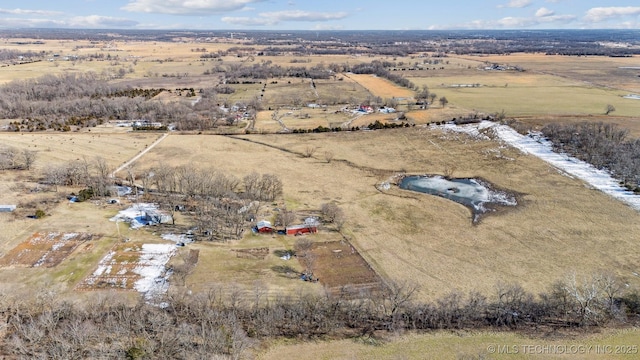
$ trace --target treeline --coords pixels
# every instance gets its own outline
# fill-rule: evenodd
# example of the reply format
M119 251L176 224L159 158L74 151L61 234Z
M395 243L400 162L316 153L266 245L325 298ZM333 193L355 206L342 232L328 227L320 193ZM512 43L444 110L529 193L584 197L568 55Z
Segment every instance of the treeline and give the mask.
M217 94L228 94L234 91L231 87L222 85L211 88L198 89L190 88L174 89L177 96L186 92L186 97L196 96L196 90L202 98L192 106L184 103L156 101L154 97L167 89L146 89L109 85L104 78L94 73L79 74L48 75L36 79L11 82L0 87L0 118L19 119L10 122L6 128L10 131L42 131L50 129L61 131L70 131L76 128L100 125L109 120L145 120L151 122L159 122L166 126L174 123L177 130L207 130L222 125L234 125L238 119L235 114L223 111L217 101ZM238 104L252 114L262 108L257 96L246 104ZM223 105L228 108L232 105L223 101Z
M3 317L2 355L13 358L58 358L73 359L96 358L236 359L250 357L250 350L259 348L261 340L280 338L302 339L375 337L385 333L408 330L499 330L561 331L565 329L590 331L591 327L636 325L640 311L640 294L636 291L623 292L624 283L612 276L602 275L581 279L573 275L551 286L550 290L536 296L516 284L498 284L490 297L473 291L467 295L456 291L431 302L414 302L416 288L406 284L390 284L387 290L370 293L350 291L347 287L337 295L316 296L310 295L268 297L265 289L257 287L251 291L245 291L233 286L226 288L214 287L205 292L193 294L176 290L160 299L162 306L151 305L140 302L134 306L121 303L112 295L92 300L82 306L56 299L56 294L44 291L25 297L2 297L0 307Z
M14 62L27 60L43 56L43 53L36 52L28 50L24 51L9 49L0 49L0 61L14 61Z
M32 131L49 129L70 130L70 126L93 126L109 119L131 120L143 118L147 120L169 122L187 115L191 110L188 106L177 103L166 103L148 100L163 89L145 90L119 87L108 84L105 80L95 73L48 75L35 79L18 81L14 81L0 87L0 118L23 119L9 124L9 130L18 131Z
M20 150L14 147L10 146L0 146L0 170L28 170L31 168L37 157L37 152L28 149Z
M640 139L628 139L628 130L622 129L613 124L583 122L576 124L560 124L554 123L546 125L541 131L552 143L556 150L567 153L591 164L600 169L606 170L626 185L631 191L640 192Z
M250 66L234 67L225 72L225 76L229 79L245 78L260 79L291 77L302 78L329 79L333 74L321 64L310 68L302 67L283 67L279 65L272 65L270 61L259 64L254 64ZM214 71L220 70L222 69L214 69Z
M370 63L365 63L353 65L347 68L346 71L350 71L356 74L372 74L386 79L398 85L411 89L418 89L418 87L409 80L400 75L394 74L390 72L387 68L394 66L396 64L389 62L383 62L375 60Z
M103 157L97 157L92 160L83 159L81 160L73 160L62 164L46 166L42 171L40 181L44 184L52 186L56 192L59 186L84 186L85 190L82 193L80 200L87 200L94 196L107 196L111 195L111 188L114 184L114 179L110 176L112 169Z

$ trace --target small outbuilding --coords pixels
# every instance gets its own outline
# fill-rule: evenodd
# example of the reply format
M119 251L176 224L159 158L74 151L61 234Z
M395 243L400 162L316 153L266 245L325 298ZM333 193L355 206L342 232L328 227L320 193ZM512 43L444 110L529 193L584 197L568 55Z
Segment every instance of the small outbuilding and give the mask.
M257 222L256 229L258 233L271 233L275 231L275 229L269 221L264 220Z
M17 206L15 205L0 205L0 212L11 212L15 211Z

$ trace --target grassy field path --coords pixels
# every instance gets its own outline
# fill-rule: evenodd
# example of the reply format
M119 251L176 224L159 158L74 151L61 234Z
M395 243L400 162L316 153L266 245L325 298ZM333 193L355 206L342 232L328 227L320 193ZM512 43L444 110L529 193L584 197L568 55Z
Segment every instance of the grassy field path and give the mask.
M115 177L116 174L124 169L129 166L140 158L157 145L169 135L170 134L166 133L159 138L139 153L129 160L114 170L110 175L110 177Z

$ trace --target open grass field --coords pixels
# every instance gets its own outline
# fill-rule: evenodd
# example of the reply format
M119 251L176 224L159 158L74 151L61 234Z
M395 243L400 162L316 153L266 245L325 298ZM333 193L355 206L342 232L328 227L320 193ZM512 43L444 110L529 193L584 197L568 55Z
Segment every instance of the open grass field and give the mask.
M117 128L109 127L107 131L105 127L99 126L97 131L86 132L87 130L77 133L56 133L52 132L24 133L0 132L0 145L10 147L14 147L21 151L26 150L36 151L37 156L33 166L36 171L43 169L48 165L59 165L69 161L86 159L89 163L97 157L103 158L111 167L115 168L128 160L154 142L162 134L144 133L123 133Z
M255 358L263 360L294 358L301 354L313 354L313 359L378 359L382 360L409 359L540 359L600 359L604 358L627 359L636 359L638 355L634 350L629 354L615 354L616 350L624 351L628 346L630 350L638 344L639 330L634 329L623 331L607 331L601 334L577 336L564 338L534 338L523 335L505 332L437 332L426 334L404 334L383 341L363 339L330 341L320 341L300 343L284 341L273 345L266 350L257 354Z
M494 62L500 64L516 65L532 72L552 75L574 80L578 80L594 86L610 87L631 92L640 92L640 81L638 69L631 69L638 66L638 56L628 57L561 56L538 54L513 54L508 56L462 57L467 60L476 60L480 62Z
M190 248L199 250L199 262L193 273L186 278L185 286L195 292L205 292L213 288L218 287L227 291L244 294L241 298L249 298L257 292L269 297L296 296L306 293L322 294L324 290L321 283L302 282L299 278L299 274L304 268L293 258L286 260L281 259L278 254L287 250L291 250L297 238L290 236L259 234L247 234L243 240L224 244L208 243L204 242L189 245ZM327 234L311 237L317 241L326 241L333 238Z
M497 281L518 282L535 294L572 271L584 274L614 268L632 286L637 286L638 243L629 234L640 233L639 214L628 207L597 191L587 188L580 181L566 177L538 159L523 155L494 141L472 139L463 134L449 134L426 128L417 127L411 129L350 133L287 135L247 135L234 138L214 136L170 136L142 159L139 168L163 162L174 165L191 163L197 166L210 167L241 177L253 171L276 173L283 180L287 207L297 211L317 210L323 202L337 201L349 217L344 232L352 244L379 274L393 280L411 279L421 286L421 297L432 298L456 289L465 292L475 289L491 295ZM472 225L470 212L462 206L444 199L394 190L386 193L376 190L375 185L397 173L442 173L447 169L455 169L454 176L482 177L496 186L520 194L520 206L513 210L487 217L478 225ZM307 146L317 146L315 157L304 158L302 154ZM335 155L331 163L324 161L321 154L329 150ZM200 259L207 259L207 251L202 251Z
M365 74L349 74L345 76L358 83L368 89L374 96L378 96L384 99L391 98L411 98L414 96L414 92L403 87L398 86L387 80L373 75Z
M496 57L451 57L448 64L427 70L403 72L412 82L450 100L444 109L437 102L427 110L407 111L407 117L418 126L395 130L315 134L187 135L173 133L132 165L137 171L161 164L215 169L240 178L253 172L277 174L284 184L284 205L299 213L317 213L323 203L334 201L346 212L346 222L341 235L326 227L311 237L316 244L319 283L303 282L295 275L304 269L295 259L283 260L277 254L294 247L295 237L246 233L242 240L225 243L197 242L179 250L167 264L179 263L190 249L200 252L196 268L183 280L170 280L196 293L218 286L247 293L260 292L272 297L324 292L348 284L373 285L380 275L384 280L409 281L419 287L418 300L432 300L452 291L479 291L492 298L497 282L518 283L534 294L574 271L582 276L605 270L616 272L630 288L640 288L640 213L537 160L495 141L473 139L464 134L447 133L420 125L475 113L501 113L539 127L551 122L604 121L629 129L632 136L640 137L640 100L623 99L623 95L640 92L639 71L623 68L637 65L637 58L554 57L518 54ZM45 285L71 298L94 296L92 291L78 292L74 289L131 289L140 276L129 271L140 258L139 245L166 243L157 229L130 230L125 224L108 221L128 203L109 205L101 200L69 205L63 195L80 189L64 188L46 192L36 183L41 171L50 164L103 157L113 169L145 150L161 134L135 133L107 125L71 133L0 133L0 144L38 152L32 171L0 173L0 203L15 204L47 200L45 219L28 219L26 213L0 214L0 291L28 293ZM239 46L243 43L145 43L118 41L96 44L81 41L37 44L32 48L67 55L99 52L119 59L107 61L48 61L0 68L0 83L50 74L91 71L104 72L128 71L120 83L145 87L211 87L219 83L220 77L201 75L219 62L201 60L193 48L204 47L211 52ZM393 122L394 114L374 114L357 117L339 111L344 103L358 104L372 96L410 98L413 92L369 75L337 74L333 80L317 80L315 90L308 79L278 79L278 83L256 84L233 85L236 92L219 101L248 102L264 94L254 128L257 133L273 133L283 128L271 115L278 108L282 123L289 129L345 124L362 127L376 120ZM310 353L319 358L440 358L438 354L512 359L549 357L520 354L487 354L488 345L567 344L637 345L637 330L580 338L543 340L505 333L485 333L402 335L376 346L347 340L303 344L275 343L256 357L261 359L288 358ZM442 174L451 172L454 177L481 177L495 186L518 194L518 207L486 216L474 226L469 209L442 198L406 192L392 186L390 190L380 190L375 186L399 174ZM300 64L294 56L254 57L225 56L220 63L247 66L266 60L282 66L315 66L321 64L367 62L384 57L315 56ZM96 239L66 248L54 241L41 248L31 243L36 234L94 234ZM485 61L522 66L526 72L478 71ZM33 265L45 257L54 260L49 268ZM311 102L330 105L325 109L306 108ZM611 115L603 116L607 103L617 108ZM294 99L299 103L295 110L284 110ZM167 94L162 101L186 101ZM310 146L316 150L310 158L303 155ZM112 270L95 275L97 270L109 266ZM241 133L244 122L232 131ZM179 216L179 225L190 225ZM35 250L23 257L25 249Z
M493 113L504 111L509 116L522 116L567 115L571 114L587 116L592 115L603 115L608 104L613 105L616 110L612 115L635 117L640 111L640 101L624 98L628 91L590 85L571 79L542 74L490 71L483 71L477 70L475 75L429 78L412 78L413 82L420 85L425 85L439 97L445 96L452 105L474 111ZM478 87L459 87L459 85L472 85L478 83Z

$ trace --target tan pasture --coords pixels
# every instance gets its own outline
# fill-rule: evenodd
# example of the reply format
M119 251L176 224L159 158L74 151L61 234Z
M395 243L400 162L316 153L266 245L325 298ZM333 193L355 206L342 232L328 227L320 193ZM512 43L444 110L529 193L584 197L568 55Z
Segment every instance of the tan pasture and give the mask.
M299 129L313 129L319 126L328 127L336 127L349 121L351 115L342 111L338 107L316 108L310 108L305 105L298 108L280 108L277 112L277 116L285 127L290 130ZM257 114L254 131L259 132L276 132L284 130L281 124L273 118L275 111L262 111Z
M378 96L384 99L387 98L410 98L414 96L413 91L394 84L387 80L368 74L344 74L344 76L349 78L368 89L374 96Z
M114 168L124 163L156 140L161 135L154 133L107 133L99 132L95 133L85 131L78 133L58 133L50 132L26 133L0 132L0 144L17 148L21 151L26 150L35 151L37 155L34 165L34 170L40 170L49 165L58 165L69 161L85 159L92 163L96 157L102 157L110 166Z
M311 103L330 105L334 104L359 103L367 99L370 95L365 88L345 77L339 77L344 80L323 80L325 79L313 80L316 86L315 89L311 86L311 81L307 78L294 78L272 79L268 81L264 92L261 92L262 87L252 94L254 96L259 96L263 93L262 102L264 108L272 107L273 109L283 106L289 106L293 105L304 106ZM231 98L235 97L232 93ZM240 85L234 85L240 88Z
M633 350L640 335L637 329L629 330L610 330L600 334L584 335L565 338L558 337L552 338L533 337L512 332L436 332L424 334L409 333L379 340L369 339L352 339L306 342L289 341L283 340L272 343L266 350L256 351L256 358L260 360L272 360L297 357L301 354L313 354L313 359L378 359L382 360L407 359L466 359L483 358L508 360L513 359L597 359L609 356L621 359L636 359L638 354ZM612 355L616 348L625 351L628 346L632 353ZM560 353L564 348L570 355Z
M200 250L199 261L193 273L188 276L184 285L189 289L195 292L205 292L213 288L219 287L226 292L241 291L245 299L251 298L254 291L258 291L271 298L287 295L298 295L306 293L322 294L322 286L318 283L314 284L301 281L296 275L288 276L275 270L278 266L288 266L298 273L304 270L295 258L286 261L281 259L274 254L274 250L285 250L293 248L293 243L297 238L284 236L260 235L249 234L241 241L221 244L205 242L195 244L188 247ZM252 249L268 248L270 253L263 259L242 256L242 250Z
M518 65L529 71L559 76L582 81L590 85L611 87L629 92L640 92L640 82L638 78L640 70L625 68L626 67L638 67L639 56L627 57L583 56L564 56L537 54L522 54L518 53L507 56L462 57L471 61L475 59L479 62L487 61L502 64Z
M428 78L412 78L413 83L428 86L431 92L436 93L439 98L443 96L447 98L450 104L473 111L492 113L504 111L508 116L557 115L603 115L608 104L613 105L616 110L612 115L625 116L636 116L640 111L640 101L622 98L629 92L614 89L592 86L569 79L560 78L555 76L524 73L489 71L483 71L473 76L463 76ZM478 87L461 87L458 85L472 85L478 83Z
M141 160L140 169L161 162L174 165L192 163L198 166L211 167L241 177L253 171L275 173L282 178L288 207L297 211L318 209L323 202L337 201L349 217L343 232L379 274L393 280L410 279L420 285L422 297L438 296L455 289L463 291L478 290L490 295L497 281L521 283L529 292L541 291L570 272L589 273L606 269L615 271L633 286L640 285L636 277L639 245L628 235L640 233L639 214L625 205L575 180L562 175L542 161L491 141L475 141L463 135L443 134L439 130L418 127L410 129L349 133L290 135L247 135L241 137L250 141L218 136L170 136ZM396 173L441 173L454 169L454 176L479 176L502 188L521 194L518 208L484 218L479 225L472 225L469 209L441 198L395 190L388 193L377 191L374 185ZM300 156L309 145L317 148L312 159ZM330 151L335 155L331 163L325 162L322 153Z

